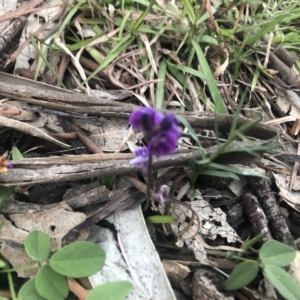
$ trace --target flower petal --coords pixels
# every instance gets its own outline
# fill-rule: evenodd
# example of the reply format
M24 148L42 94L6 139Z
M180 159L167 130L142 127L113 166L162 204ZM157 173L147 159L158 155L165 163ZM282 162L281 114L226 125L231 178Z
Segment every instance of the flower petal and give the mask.
M166 131L160 133L151 139L148 145L149 150L150 154L160 156L173 153L175 150L177 145L178 137L176 134L170 133Z
M157 125L163 120L164 116L163 114L159 113L156 109L149 107L144 107L137 109L130 115L129 120L129 124L133 126L134 129L139 130L143 130L148 131L150 130Z
M143 164L148 163L149 159L149 157L139 156L138 156L134 158L129 162L132 166L140 168Z
M140 156L147 157L149 156L149 149L146 147L140 147L136 149L135 149L134 153L136 156Z

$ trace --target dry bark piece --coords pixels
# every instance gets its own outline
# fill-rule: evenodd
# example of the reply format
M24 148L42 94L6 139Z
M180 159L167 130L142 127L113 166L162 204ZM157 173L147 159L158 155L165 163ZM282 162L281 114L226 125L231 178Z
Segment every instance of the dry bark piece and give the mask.
M269 62L268 67L277 71L278 71L278 74L275 76L277 76L286 84L290 86L295 86L293 85L300 81L300 76L299 76L291 69L280 60L276 55L272 54L270 54L269 58Z
M241 197L242 203L244 207L245 212L247 215L253 231L255 235L259 235L259 234L264 232L266 234L262 241L264 243L272 239L272 237L270 231L268 227L268 223L265 215L258 202L257 198L250 193L248 192L244 192Z
M117 105L121 107L124 106L134 108L135 106L129 104L125 105L119 102L114 101L109 99L109 93L107 97L99 97L91 96L80 94L60 88L54 86L39 82L23 78L0 72L0 94L5 93L11 95L13 99L13 95L25 98L42 99L49 101L61 101L67 103L97 104L101 106L115 106Z
M7 200L0 204L0 213L3 214L12 214L33 213L40 212L49 210L59 205L60 204L51 204L47 205L30 203L23 202L11 199L7 199Z
M242 223L244 222L245 218L244 214L244 210L241 203L235 203L230 205L229 205L224 208L223 209L227 216L227 221L230 226L234 229L237 230Z
M226 296L222 293L218 291L216 285L220 285L225 282L225 279L213 270L205 267L201 267L195 271L193 280L192 289L193 299L202 300L220 299L221 300L232 300L235 298L232 296Z
M49 85L17 77L0 72L0 95L21 101L34 104L42 107L64 111L68 112L83 113L96 116L103 116L128 119L129 114L137 107L133 105L114 101L107 99L110 97L102 98L94 97L71 92ZM212 113L192 112L184 112L174 111L173 113L179 116L186 118L194 128L214 130L216 123L221 133L227 133L230 131L234 117L230 115L217 115ZM275 129L269 126L261 124L255 124L247 133L247 135L261 139L268 139L273 137L278 133ZM238 117L237 128L250 121L248 118ZM169 113L173 111L161 111L165 113Z
M87 152L84 146L84 145L78 137L78 133L77 136L77 138L73 140L70 140L69 143L71 144L72 148L74 148L76 149L75 153L78 155L87 154ZM66 133L70 133L74 131L74 130L72 127L72 122L70 118L67 118L60 116L59 115L58 119L63 129Z
M260 204L266 216L270 230L272 234L275 239L292 247L297 250L297 247L293 237L290 232L283 216L277 204L274 194L270 187L270 183L266 179L260 178L251 177L247 177L248 184L253 192L257 197Z
M15 168L3 174L0 174L0 181L4 185L24 185L49 182L58 180L63 181L69 181L108 175L113 175L127 174L138 169L130 165L128 160L122 160L100 161L92 163L84 163L73 165L74 161L79 161L84 162L80 156L70 161L66 158L61 159L61 165L50 163L48 168L44 168L43 163L39 166L44 169L39 169L36 159L29 159L13 161ZM228 147L226 152L220 155L214 162L225 164L232 164L249 163L259 159L255 156L245 151L240 147L246 147L250 148L255 145L259 146L274 143L274 138L263 142L255 142L245 143L241 142L233 143ZM198 151L190 153L177 153L161 157L153 161L153 170L161 168L173 166L184 166L195 159L203 159ZM205 151L208 157L217 151L217 147L211 147ZM89 161L102 154L84 156ZM264 153L264 150L258 150L257 154ZM27 168L24 169L25 164L27 164Z
M87 206L93 204L106 201L110 202L112 199L112 197L117 193L108 189L103 185L101 186L98 181L91 182L93 183L78 186L70 189L64 194L63 199L69 205L73 208L78 208Z
M191 277L188 277L191 273L190 269L186 266L174 261L168 260L163 260L162 263L164 269L173 288L179 289L183 291L186 296L190 297L191 295Z
M68 189L69 187L69 183L67 182L52 182L52 183L37 185L33 186L31 190L30 191L29 200L28 202L32 203L43 204L45 205L55 203L61 201L61 199L64 194Z

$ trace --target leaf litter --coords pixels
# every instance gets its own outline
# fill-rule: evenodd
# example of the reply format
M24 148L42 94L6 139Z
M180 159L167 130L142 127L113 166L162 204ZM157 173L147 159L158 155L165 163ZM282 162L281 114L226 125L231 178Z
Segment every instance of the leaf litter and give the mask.
M225 8L209 4L201 16L197 15L188 1L183 4L157 1L147 15L142 15L146 5L124 7L90 2L90 6L80 2L62 6L56 1L45 1L41 7L31 7L17 10L20 15L33 11L28 18L28 26L24 28L18 49L10 53L7 60L1 63L1 68L16 58L15 74L22 74L50 85L39 85L29 81L22 82L3 75L9 83L14 81L14 85L5 87L4 80L0 92L4 103L3 112L9 109L26 110L30 117L17 120L1 116L1 125L19 132L13 140L29 156L14 169L0 175L0 181L7 185L20 185L16 191L7 201L31 194L31 186L44 182L50 186L57 181L66 180L70 186L69 194L74 185L83 186L83 180L113 174L125 174L136 170L128 167L128 158L110 157L106 163L92 164L80 159L81 155L89 153L129 152L134 147L142 144L142 136L129 130L128 117L135 107L142 105L175 110L189 121L201 136L215 139L213 143L207 142L208 152L212 154L220 133L225 137L230 131L231 123L225 130L219 112L235 113L244 92L248 90L247 99L243 102L242 114L250 119L260 115L266 124L272 122L271 132L263 140L273 140L274 134L280 133L280 143L292 145L287 149L283 147L287 154L297 154L290 124L298 120L297 93L292 90L298 87L299 75L290 67L297 63L293 55L278 44L273 44L263 35L272 31L271 25L283 21L285 16L276 16L264 33L255 25L250 28L228 19ZM170 212L177 217L177 223L169 224L174 234L182 232L173 243L193 250L194 257L200 264L215 265L215 260L208 254L209 250L238 251L242 240L248 237L238 228L231 228L221 207L215 208L201 196L208 182L199 182L196 188L186 186L179 192L190 207L172 204ZM272 170L281 197L289 206L284 208L290 216L299 210L296 187L297 175L291 183L287 174L280 174L279 170L293 167L294 160L283 159L276 162L277 172ZM252 155L249 161L243 153L251 143L246 146L239 142L235 147L240 149L242 157L238 160L234 153L224 157L222 163L229 164L256 162ZM33 229L27 223L29 211L23 215L4 214L21 229L20 235ZM52 137L53 133L74 133L78 136L81 129L97 148L90 148L91 143ZM84 214L80 214L83 218L70 224L60 223L63 219L55 221L55 228L63 228L58 240L69 230L85 220ZM10 135L2 131L4 147L1 154L9 155ZM276 165L269 155L270 150L264 149L263 168ZM173 163L170 157L157 168L175 166L182 156L175 154ZM42 220L46 217L46 212L39 212L41 221L34 227L50 233L48 221L45 229ZM61 92L51 85L64 86L76 93L57 95ZM233 187L234 197L220 193L219 198L238 197L244 188ZM49 159L48 165L37 167L35 156ZM88 216L92 210L105 209L95 202L84 211ZM79 214L65 207L69 214L65 220L70 220ZM248 6L251 17L255 16L256 7L255 4ZM248 18L250 14L244 14L243 7L236 6L240 11L240 17ZM58 195L53 210L61 208L60 199ZM77 165L71 168L73 156L79 156ZM259 146L265 144L258 137L252 134ZM124 260L130 267L130 261L126 260L126 252L121 249ZM69 120L80 128L68 127ZM207 118L204 126L199 125L200 119ZM209 126L209 110L214 121ZM59 166L54 156L63 158ZM157 251L164 258L164 251L158 247ZM191 223L192 212L198 217ZM93 186L87 198L93 197ZM133 220L131 225L134 229L138 224ZM118 191L117 178L113 188ZM6 240L1 230L0 239ZM169 234L161 237L171 239ZM62 119L67 121L63 127ZM2 246L9 247L4 241ZM256 134L262 132L256 128ZM42 1L35 1L34 6ZM33 86L31 93L28 86ZM133 240L131 247L137 242ZM222 189L215 185L216 190Z

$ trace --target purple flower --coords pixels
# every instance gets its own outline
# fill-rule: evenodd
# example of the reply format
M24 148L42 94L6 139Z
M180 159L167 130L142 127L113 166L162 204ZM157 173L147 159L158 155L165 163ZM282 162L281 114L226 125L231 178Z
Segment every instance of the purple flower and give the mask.
M160 123L163 119L164 115L156 111L156 109L149 107L143 107L135 110L130 116L129 121L130 125L132 125L134 129L141 130L148 130Z
M151 138L157 131L157 125L164 119L164 115L158 112L153 108L149 107L144 107L136 110L130 115L129 119L129 123L134 129L139 130L144 132L144 136L147 141L151 139Z
M137 167L141 169L143 174L146 175L147 175L148 171L148 165L150 153L149 155L149 149L146 147L140 147L142 148L137 148L134 153L135 153L136 157L131 160L130 161L130 165Z
M13 169L14 167L14 165L10 162L8 162L6 166L8 169Z
M179 123L178 119L172 114L164 115L160 113L153 108L147 108L140 108L136 110L130 115L129 122L133 127L135 129L143 131L144 135L144 138L147 143L147 147L140 148L135 151L136 158L130 161L130 164L143 169L144 171L143 173L147 171L148 164L150 156L160 156L173 153L175 151L177 144L179 136L180 138L181 133L178 127Z
M173 133L174 132L163 131L152 138L148 144L149 153L152 155L160 156L173 153L176 149L177 143L179 136Z

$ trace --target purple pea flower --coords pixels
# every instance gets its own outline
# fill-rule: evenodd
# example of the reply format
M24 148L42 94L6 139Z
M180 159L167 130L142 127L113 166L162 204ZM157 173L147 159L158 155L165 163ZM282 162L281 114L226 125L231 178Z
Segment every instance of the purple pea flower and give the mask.
M178 140L181 134L178 127L179 123L178 119L173 114L164 115L160 113L153 108L147 108L140 108L133 112L129 118L129 122L133 127L135 129L143 131L145 140L147 143L147 147L140 148L135 151L136 158L130 161L131 165L141 168L144 174L147 174L149 158L151 156L160 156L173 153L176 148Z
M8 162L6 166L8 169L13 169L14 167L14 165L10 162Z
M142 172L144 176L146 176L148 172L148 167L149 159L150 155L149 150L147 147L140 147L135 150L134 153L137 156L131 160L130 163L131 165L139 168Z
M155 109L150 107L144 107L136 110L130 115L129 119L129 123L134 129L138 130L143 131L146 142L149 142L154 136L163 131L168 132L173 135L178 139L180 135L180 132L178 128L179 122L177 118L173 114L164 115L160 113Z
M143 107L137 109L131 114L129 118L129 122L133 127L134 129L141 130L146 130L151 129L151 127L155 126L160 123L163 119L164 115L156 111L156 109L149 107Z
M152 138L148 144L149 153L156 156L160 156L173 153L175 150L177 145L177 141L179 137L172 132L166 131L162 131Z

